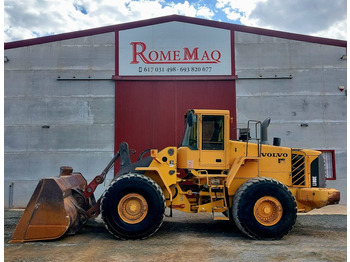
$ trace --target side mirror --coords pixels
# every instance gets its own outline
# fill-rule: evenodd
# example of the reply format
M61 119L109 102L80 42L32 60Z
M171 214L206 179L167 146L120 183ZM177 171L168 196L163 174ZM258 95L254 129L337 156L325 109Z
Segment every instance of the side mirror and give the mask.
M193 125L193 113L191 112L190 111L187 117L187 122L190 127L194 126Z

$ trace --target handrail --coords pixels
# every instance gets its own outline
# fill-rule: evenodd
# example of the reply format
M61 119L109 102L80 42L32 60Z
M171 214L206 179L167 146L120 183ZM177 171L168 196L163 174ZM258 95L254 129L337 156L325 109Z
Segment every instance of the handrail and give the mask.
M261 132L258 132L258 126L261 131L261 121L255 120L248 120L247 128L250 134L251 127L250 129L250 124L253 123L254 123L255 131L255 137L251 138L253 137L248 136L246 143L246 156L248 156L248 146L249 140L255 140L258 142L257 151L257 157L261 157L261 150L262 146L261 141Z

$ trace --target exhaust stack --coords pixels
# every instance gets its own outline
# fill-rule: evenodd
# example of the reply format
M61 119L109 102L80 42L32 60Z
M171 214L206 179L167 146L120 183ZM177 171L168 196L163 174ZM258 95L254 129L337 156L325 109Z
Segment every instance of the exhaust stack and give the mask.
M267 118L262 122L261 127L261 141L262 139L261 143L264 144L269 144L268 141L268 127L270 123L271 119L272 118Z

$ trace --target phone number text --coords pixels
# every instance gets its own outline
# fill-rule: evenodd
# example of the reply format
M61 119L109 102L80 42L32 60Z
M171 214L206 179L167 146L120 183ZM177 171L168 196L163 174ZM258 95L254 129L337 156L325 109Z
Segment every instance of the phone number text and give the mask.
M187 67L139 67L138 70L139 73L160 73L162 74L167 73L171 74L184 73L197 73L202 72L209 73L212 71L212 67L202 66L204 67L196 66L189 66Z

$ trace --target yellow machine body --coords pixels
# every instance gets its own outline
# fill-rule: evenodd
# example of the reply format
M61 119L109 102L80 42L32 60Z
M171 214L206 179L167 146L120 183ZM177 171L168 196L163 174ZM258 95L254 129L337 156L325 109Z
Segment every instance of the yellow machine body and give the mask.
M135 169L141 171L145 171L145 175L151 177L163 188L167 201L167 206L185 212L206 212L221 213L227 211L232 204L233 197L240 186L250 179L258 177L267 177L281 182L291 191L297 203L298 212L306 212L332 204L338 204L340 196L339 191L335 189L311 187L311 164L322 152L313 150L299 149L256 143L230 140L230 118L229 111L219 110L194 110L193 114L197 117L196 137L198 145L197 150L184 146L177 148L167 148L153 155L153 160L150 166ZM223 121L222 136L223 149L219 150L212 150L204 149L205 139L203 120L204 116L222 116ZM184 170L191 175L188 179L181 178L180 170ZM303 156L301 160L293 166L293 157ZM191 190L191 186L206 189L195 192ZM168 153L169 149L175 152L171 157ZM301 169L302 175L292 169ZM165 157L169 161L161 161ZM191 185L182 185L187 183Z

